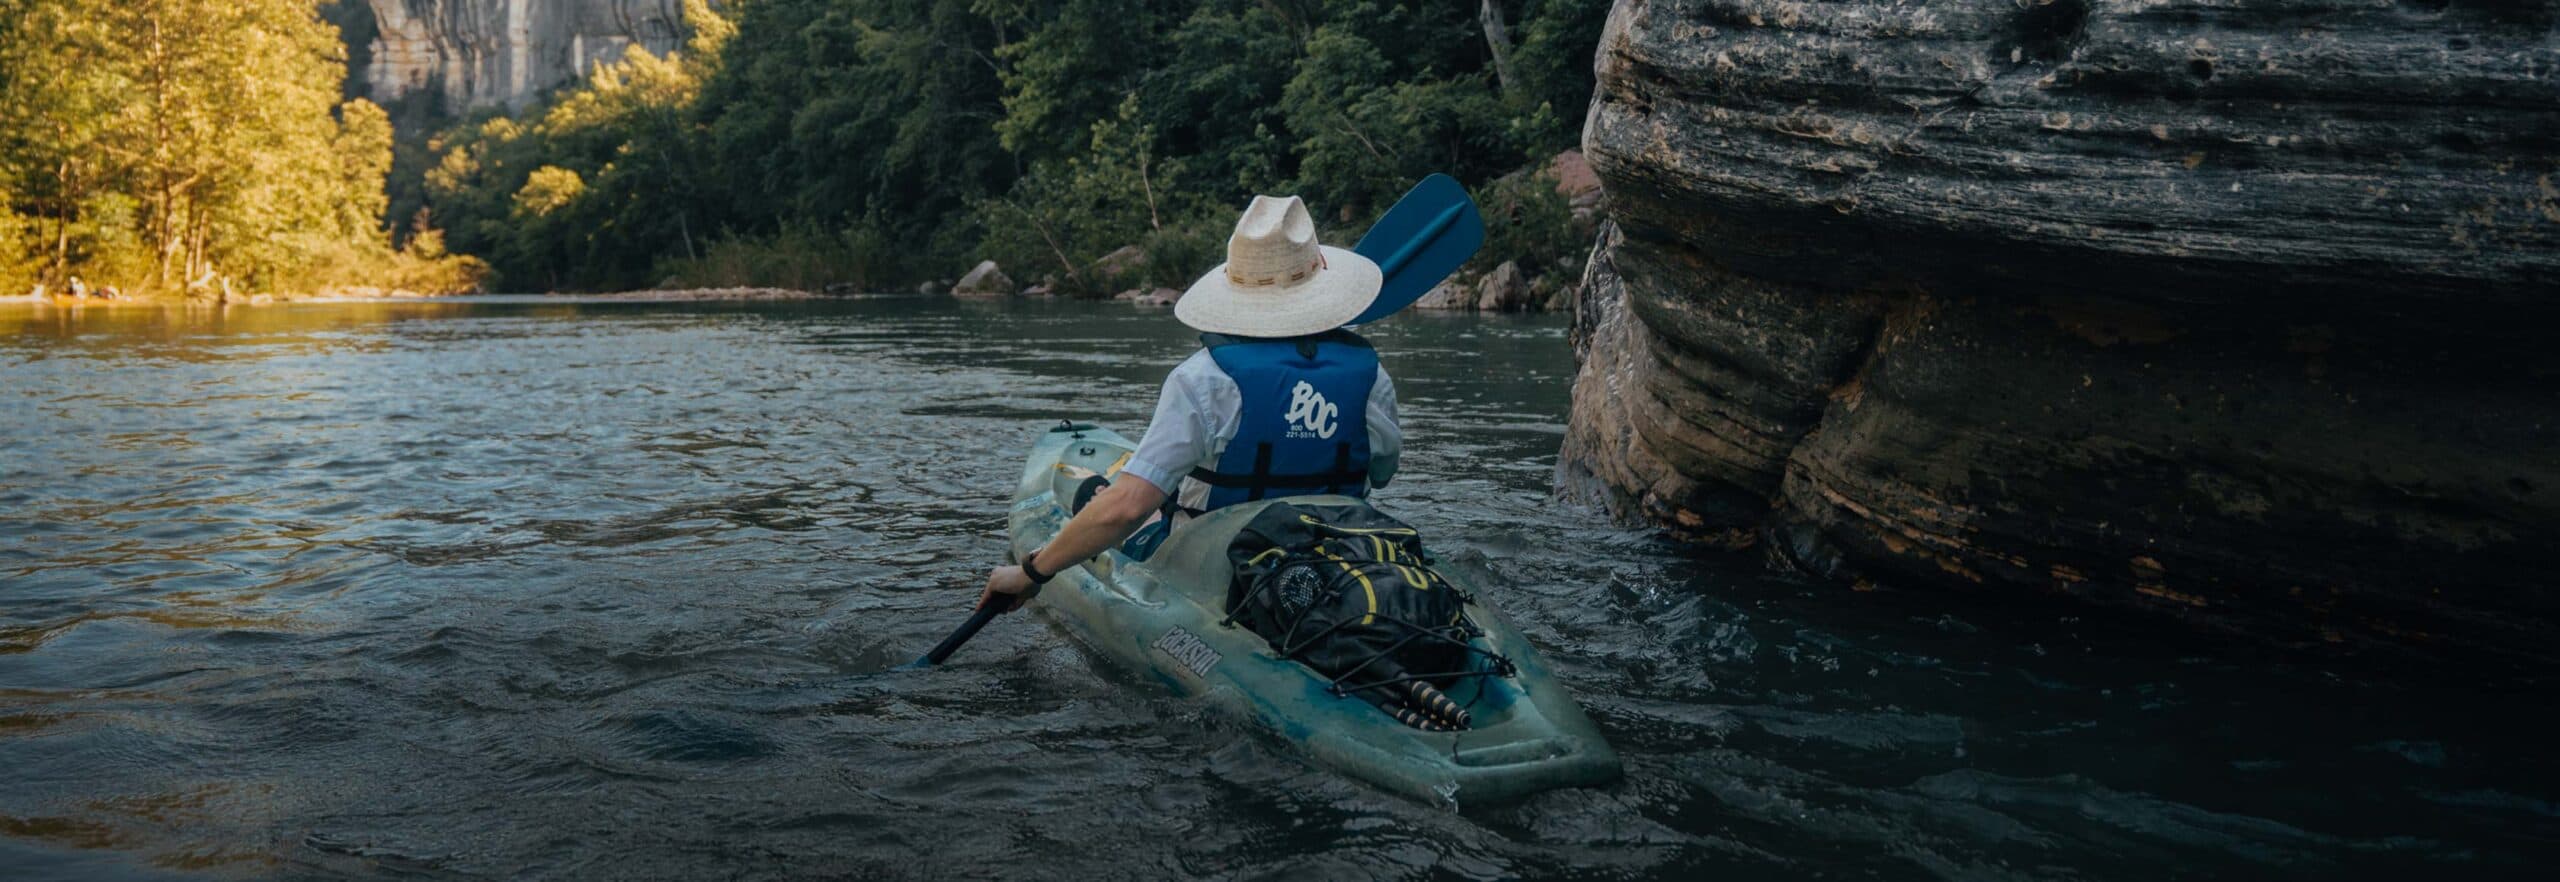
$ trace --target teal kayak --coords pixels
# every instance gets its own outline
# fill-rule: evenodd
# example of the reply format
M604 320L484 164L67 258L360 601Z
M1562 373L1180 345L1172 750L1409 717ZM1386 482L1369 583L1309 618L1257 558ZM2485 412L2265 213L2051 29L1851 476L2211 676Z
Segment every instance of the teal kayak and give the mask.
M1058 574L1030 604L1077 640L1114 662L1268 732L1317 763L1394 792L1453 807L1503 801L1550 789L1608 784L1620 775L1619 759L1534 648L1471 588L1467 612L1484 633L1475 644L1510 662L1508 674L1460 678L1446 691L1473 714L1472 729L1429 732L1401 724L1360 697L1335 694L1328 680L1303 665L1278 657L1263 638L1244 626L1225 624L1224 605L1232 570L1226 551L1237 532L1272 501L1225 507L1180 526L1142 563L1115 550ZM1076 487L1094 473L1114 477L1136 446L1117 433L1087 425L1063 424L1041 435L1032 448L1010 515L1011 553L1016 560L1048 542L1064 526ZM1352 504L1350 497L1300 496L1290 502Z

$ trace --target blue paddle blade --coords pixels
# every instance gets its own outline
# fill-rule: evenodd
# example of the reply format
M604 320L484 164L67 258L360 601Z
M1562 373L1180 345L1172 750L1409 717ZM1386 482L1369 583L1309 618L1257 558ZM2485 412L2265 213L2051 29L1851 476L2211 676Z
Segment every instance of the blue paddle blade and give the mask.
M1348 324L1364 324L1394 314L1424 296L1481 249L1486 235L1483 218L1464 188L1447 174L1433 174L1416 185L1368 231L1352 250L1378 263L1383 273L1383 285L1375 302Z

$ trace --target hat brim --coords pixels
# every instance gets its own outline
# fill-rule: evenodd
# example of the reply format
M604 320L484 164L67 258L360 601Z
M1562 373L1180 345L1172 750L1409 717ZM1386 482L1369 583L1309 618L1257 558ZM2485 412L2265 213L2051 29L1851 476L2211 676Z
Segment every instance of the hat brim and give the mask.
M1382 271L1375 262L1350 250L1321 245L1326 267L1306 281L1294 286L1239 287L1228 280L1223 263L1194 282L1175 305L1175 317L1186 325L1206 332L1264 338L1301 336L1333 330L1356 318L1372 304L1382 287Z

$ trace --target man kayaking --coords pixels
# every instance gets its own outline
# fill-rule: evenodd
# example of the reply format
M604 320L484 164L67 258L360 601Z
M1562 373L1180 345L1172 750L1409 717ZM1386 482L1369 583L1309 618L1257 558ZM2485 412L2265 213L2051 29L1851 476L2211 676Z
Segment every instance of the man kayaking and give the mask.
M1015 566L998 567L989 577L979 602L1018 606L1020 596L1060 572L1127 540L1165 509L1169 493L1185 515L1250 500L1325 492L1359 496L1386 484L1396 471L1401 443L1393 386L1368 342L1341 327L1362 313L1379 293L1382 273L1376 263L1349 250L1318 244L1312 218L1300 198L1257 196L1244 212L1228 242L1228 261L1198 279L1176 304L1175 318L1203 333L1203 349L1176 366L1166 378L1147 432L1116 478L1074 513L1054 539Z

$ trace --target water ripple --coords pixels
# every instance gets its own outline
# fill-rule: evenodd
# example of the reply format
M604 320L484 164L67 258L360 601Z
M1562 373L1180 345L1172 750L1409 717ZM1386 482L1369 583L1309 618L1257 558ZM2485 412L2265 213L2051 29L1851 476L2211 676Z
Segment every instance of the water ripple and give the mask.
M2499 686L2337 671L2080 620L2078 611L1807 585L1743 557L1687 553L1548 497L1572 366L1561 320L1412 315L1369 328L1396 375L1411 434L1404 474L1381 498L1541 645L1627 759L1626 782L1450 815L1346 781L1093 658L1034 621L1006 619L942 669L893 671L956 623L1002 544L1005 499L1030 434L1069 415L1136 431L1163 371L1197 345L1160 312L1071 303L962 304L892 299L846 303L642 304L509 300L111 311L0 307L0 864L10 878L953 878L2106 878L2521 874L2551 862L2560 768Z

